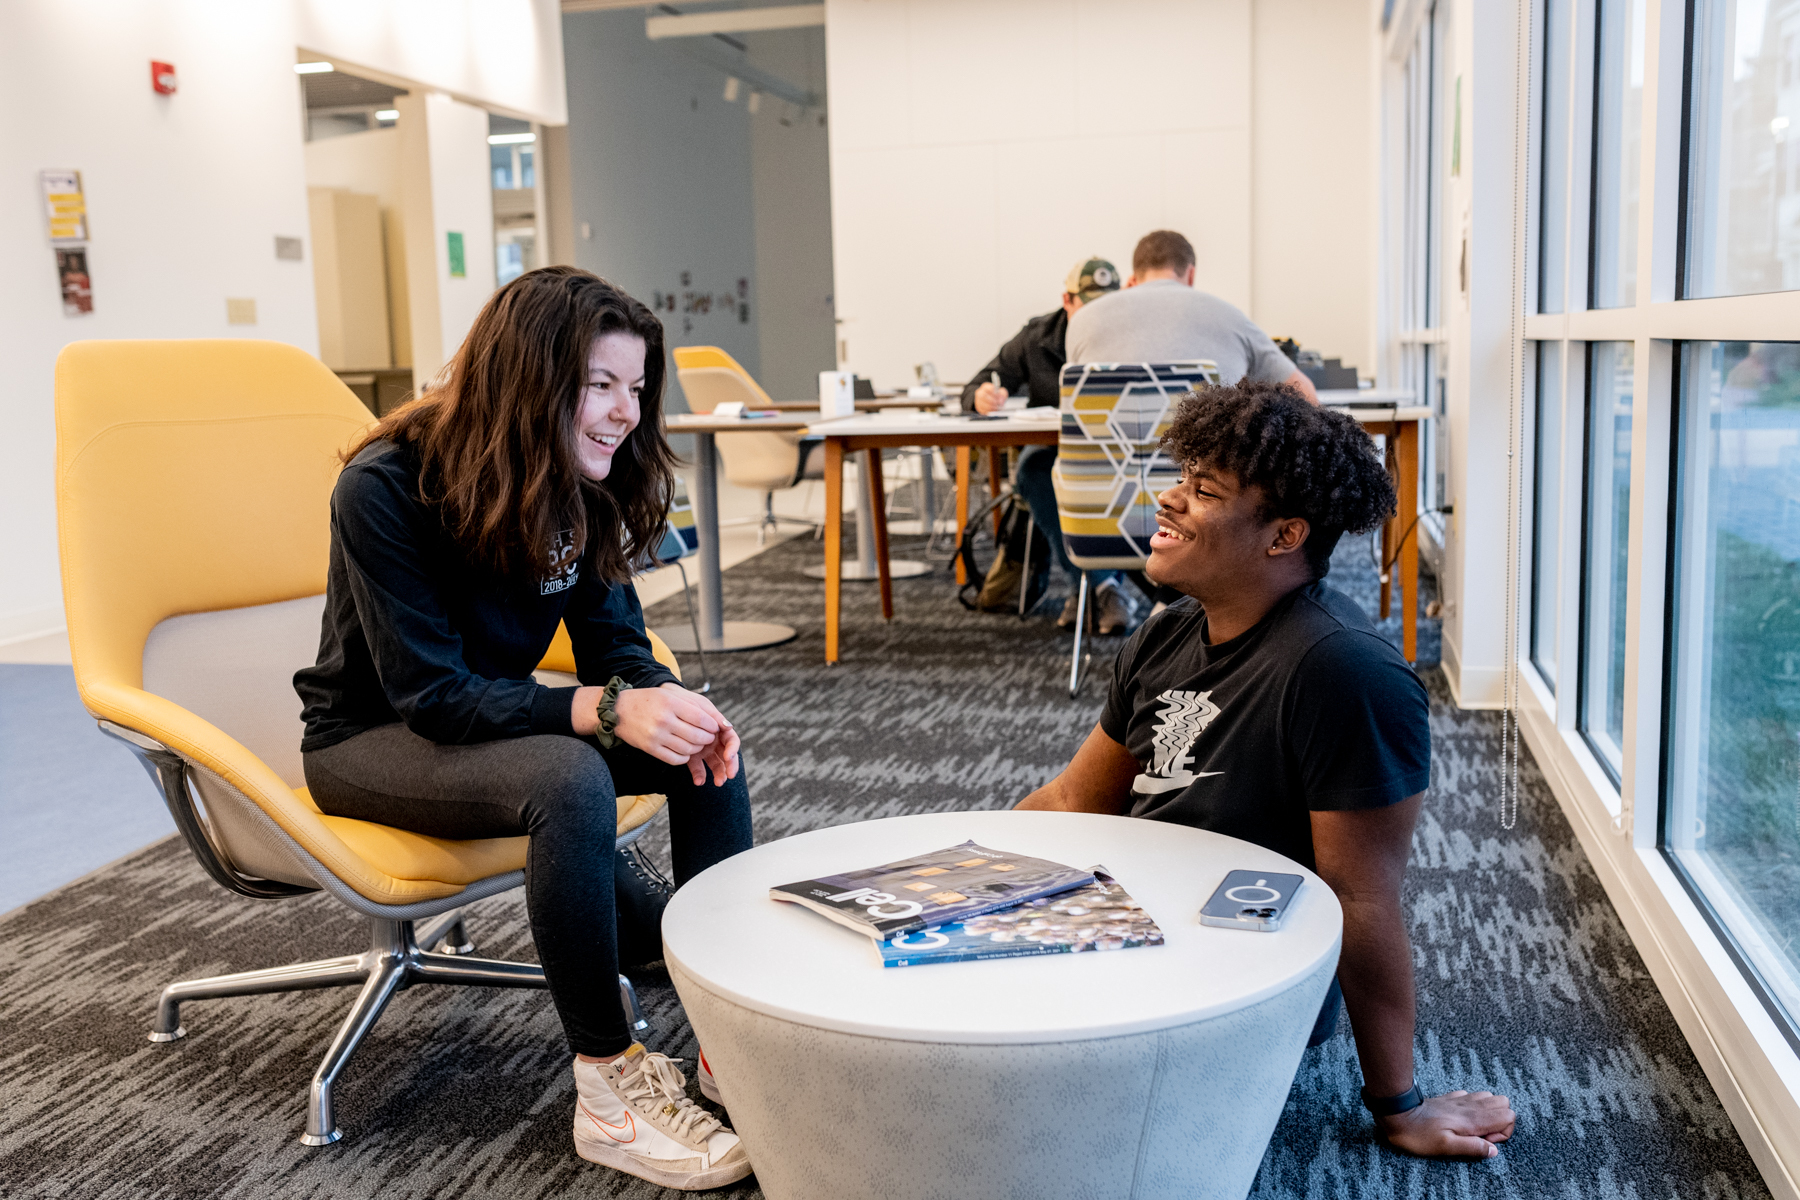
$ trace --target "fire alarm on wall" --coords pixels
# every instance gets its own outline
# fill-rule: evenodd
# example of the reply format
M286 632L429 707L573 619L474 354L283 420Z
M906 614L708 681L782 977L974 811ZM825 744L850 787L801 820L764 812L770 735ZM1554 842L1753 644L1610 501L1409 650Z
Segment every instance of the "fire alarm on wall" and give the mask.
M166 62L152 61L150 65L153 90L158 94L169 95L176 94L178 87L177 73L174 65Z

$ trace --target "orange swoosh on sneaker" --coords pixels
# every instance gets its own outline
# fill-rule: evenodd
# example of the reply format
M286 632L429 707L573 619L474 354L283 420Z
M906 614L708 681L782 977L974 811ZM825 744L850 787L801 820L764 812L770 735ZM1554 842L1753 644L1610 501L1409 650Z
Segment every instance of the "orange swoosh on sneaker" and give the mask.
M615 1126L606 1122L587 1108L585 1104L578 1101L582 1112L614 1140L624 1144L635 1141L635 1120L630 1111L626 1111L627 1122L623 1125Z

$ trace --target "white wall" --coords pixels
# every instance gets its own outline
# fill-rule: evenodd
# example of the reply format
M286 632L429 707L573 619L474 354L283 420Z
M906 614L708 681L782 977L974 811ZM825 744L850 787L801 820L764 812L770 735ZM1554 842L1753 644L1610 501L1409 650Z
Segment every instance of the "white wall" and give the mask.
M53 630L62 624L53 503L53 363L62 345L80 338L247 336L286 341L317 353L312 264L274 259L275 236L308 237L300 87L292 67L300 47L546 121L564 119L560 19L556 0L466 0L424 6L409 0L284 0L252 4L199 0L122 4L88 0L8 0L0 26L0 107L14 115L0 149L0 357L0 515L0 641ZM440 96L446 142L436 148L468 182L433 189L432 204L466 236L470 278L445 284L436 330L453 347L493 284L491 217L482 216L488 197L484 116ZM89 316L64 317L37 176L47 167L82 171L90 213L89 261L96 310ZM174 62L180 82L176 96L158 96L150 87L150 59ZM259 324L226 324L226 297L255 298ZM444 249L439 235L425 261L442 269Z
M401 81L411 81L524 118L560 125L566 121L559 0L436 0L428 4L401 0L293 0L298 46L340 62Z
M1377 371L1375 281L1378 270L1380 40L1367 5L1350 0L1254 0L1252 316L1275 336L1291 335L1373 378Z
M1363 6L1324 0L827 0L834 240L839 332L848 365L885 383L910 382L912 363L932 358L948 378L966 378L1028 317L1054 308L1068 267L1097 252L1126 268L1138 237L1160 226L1184 231L1197 247L1198 285L1239 305L1272 330L1373 370L1375 100L1369 58L1372 37Z
M488 113L438 92L417 92L397 98L401 181L413 368L419 386L433 377L455 352L496 285L492 196L488 143ZM465 278L451 277L447 236L452 231L463 234Z
M275 259L275 236L306 236L308 224L292 19L286 6L200 0L124 5L87 0L9 0L0 41L0 109L12 114L0 146L0 357L0 514L0 640L51 630L62 624L53 496L53 362L64 343L84 338L261 336L317 350L311 264ZM79 168L89 205L94 313L65 318L37 180L40 168ZM147 68L151 57L175 63L181 86L174 97L153 94ZM226 297L256 299L257 326L227 325Z

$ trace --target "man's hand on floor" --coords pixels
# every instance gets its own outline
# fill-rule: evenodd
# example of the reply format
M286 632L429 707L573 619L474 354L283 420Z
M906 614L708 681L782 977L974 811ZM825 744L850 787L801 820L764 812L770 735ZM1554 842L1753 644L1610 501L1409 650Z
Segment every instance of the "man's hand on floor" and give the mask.
M1498 1154L1497 1143L1506 1141L1512 1133L1517 1119L1506 1097L1487 1092L1456 1091L1427 1098L1420 1106L1404 1113L1375 1118L1382 1138L1397 1149L1422 1157L1488 1158Z

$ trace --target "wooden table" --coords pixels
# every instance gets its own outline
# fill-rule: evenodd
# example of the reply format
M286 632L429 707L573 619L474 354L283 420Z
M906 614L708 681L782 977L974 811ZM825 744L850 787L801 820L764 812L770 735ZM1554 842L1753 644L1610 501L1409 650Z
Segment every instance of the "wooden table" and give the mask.
M714 433L762 429L799 430L825 438L826 526L826 663L839 660L842 577L843 462L845 454L865 450L871 495L882 496L880 449L919 446L956 447L957 533L967 525L973 450L989 450L989 494L999 494L1001 449L1016 446L1058 444L1060 425L1056 422L1008 417L994 422L922 413L865 414L824 422L787 416L751 421L685 416L669 417L668 431L695 433L701 444L694 506L700 541L700 611L706 648L732 649L723 624L717 524L716 478L711 443ZM1404 654L1408 661L1417 661L1418 561L1416 526L1421 424L1433 415L1429 406L1413 404L1410 390L1321 391L1321 403L1343 409L1372 433L1388 437L1393 457L1397 495L1396 516L1382 528L1382 562L1395 561L1405 608L1401 622ZM872 523L884 620L892 618L893 608L884 505L872 504ZM1391 613L1392 582L1380 585L1380 617L1385 620ZM958 562L958 583L966 582Z
M715 434L741 432L804 432L810 422L805 418L789 416L756 419L718 418L710 415L676 414L664 419L667 433L688 433L696 436L696 487L692 502L698 541L698 592L701 647L708 651L728 651L760 648L792 640L797 632L789 625L759 622L724 622L722 615L722 577L718 515ZM661 635L673 651L693 650L687 630L673 629Z
M1390 560L1399 568L1404 609L1401 618L1404 657L1411 663L1417 660L1418 576L1417 522L1421 423L1433 416L1430 406L1414 404L1414 393L1404 389L1320 390L1320 403L1328 407L1340 407L1372 433L1387 437L1393 461L1397 495L1395 517L1383 526L1381 538L1382 578L1379 591L1380 619L1390 616L1392 594Z
M965 416L942 417L934 413L867 414L814 424L807 432L825 439L826 526L824 534L826 561L826 663L838 662L842 580L841 544L843 468L844 454L865 451L872 494L882 496L880 449L921 446L952 446L956 448L957 526L959 534L968 521L968 493L973 449L984 446L990 452L990 491L999 494L998 452L1005 447L1058 444L1061 422L1011 417L995 420L975 420ZM893 612L891 580L887 572L888 542L884 507L876 503L872 520L883 617L891 620Z

